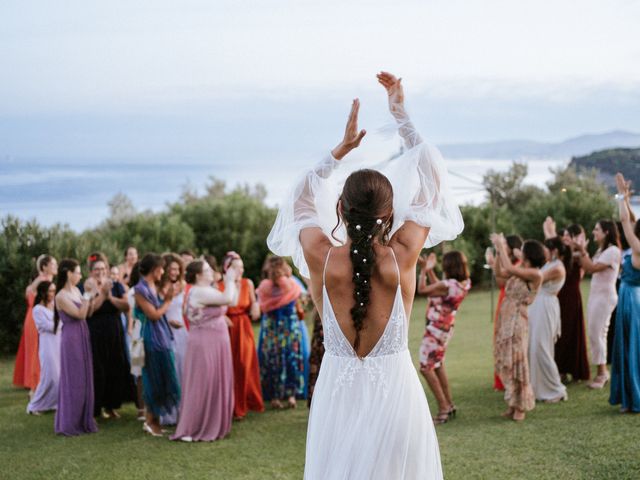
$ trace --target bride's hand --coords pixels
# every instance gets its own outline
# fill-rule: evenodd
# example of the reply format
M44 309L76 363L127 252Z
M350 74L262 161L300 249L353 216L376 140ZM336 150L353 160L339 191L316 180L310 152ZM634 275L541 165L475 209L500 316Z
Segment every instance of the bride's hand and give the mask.
M332 150L332 155L336 160L340 160L353 149L358 147L366 133L365 129L358 131L358 125L359 99L354 99L345 130L344 138L341 143Z
M404 102L404 94L401 79L396 78L393 74L386 72L380 72L377 76L379 83L384 86L388 94L389 106L391 113L394 113L393 105L403 106Z

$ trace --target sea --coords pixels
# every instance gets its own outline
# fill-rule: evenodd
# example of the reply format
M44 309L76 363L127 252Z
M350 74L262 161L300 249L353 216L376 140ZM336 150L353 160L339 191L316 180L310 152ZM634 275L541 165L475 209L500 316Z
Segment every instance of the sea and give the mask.
M72 229L78 231L97 226L109 216L108 202L118 193L128 195L137 211L150 210L156 212L166 209L168 204L178 201L185 188L202 193L211 178L225 181L229 188L239 185L262 183L268 191L267 203L276 206L282 201L289 187L301 171L300 162L282 161L215 162L204 159L102 159L20 158L0 157L0 218L9 214L24 219L35 219L46 227L56 223L68 224ZM450 176L450 183L460 203L479 204L486 196L481 184L483 176L488 170L507 171L512 160L467 158L446 161ZM568 158L526 160L529 169L526 183L543 187L553 176L551 169L568 165Z

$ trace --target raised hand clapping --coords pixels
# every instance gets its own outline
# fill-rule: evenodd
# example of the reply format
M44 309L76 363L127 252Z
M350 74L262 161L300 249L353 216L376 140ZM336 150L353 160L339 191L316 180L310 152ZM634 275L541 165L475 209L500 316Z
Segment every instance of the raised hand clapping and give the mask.
M388 94L390 110L393 112L392 105L398 105L402 106L404 102L404 94L401 82L402 79L397 78L392 74L388 72L380 72L377 76L379 83L384 86Z
M340 160L348 153L359 146L363 138L366 134L366 130L358 130L358 116L360 103L358 98L354 99L347 123L343 140L332 150L332 154L335 159Z

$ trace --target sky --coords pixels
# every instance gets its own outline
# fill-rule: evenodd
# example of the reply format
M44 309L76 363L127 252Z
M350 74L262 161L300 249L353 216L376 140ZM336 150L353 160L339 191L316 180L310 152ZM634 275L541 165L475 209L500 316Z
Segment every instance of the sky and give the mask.
M84 1L4 0L0 5L0 174L3 163L48 159L49 163L94 159L127 162L188 162L246 166L264 163L282 166L327 150L339 142L352 98L361 98L361 126L371 130L389 121L385 94L375 80L376 72L385 69L402 77L410 113L426 139L437 144L519 139L558 141L586 133L601 133L619 128L640 133L640 0L542 0L517 2L505 0L312 1L308 0L196 0Z

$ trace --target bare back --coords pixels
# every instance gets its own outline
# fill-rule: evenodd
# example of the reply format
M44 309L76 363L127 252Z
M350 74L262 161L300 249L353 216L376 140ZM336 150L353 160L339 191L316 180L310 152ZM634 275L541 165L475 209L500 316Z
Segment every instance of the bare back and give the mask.
M403 275L402 270L397 267L393 249L375 243L376 261L371 277L371 289L370 300L363 328L360 332L360 344L356 354L361 357L366 356L375 346L383 334L389 320L400 281L403 305L408 318L410 314L415 290L415 274ZM340 328L352 347L355 343L356 333L350 312L354 304L353 294L354 290L352 265L348 245L327 249L325 278L327 293ZM323 280L321 271L319 278L312 269L311 285L317 310L322 314L322 294Z

